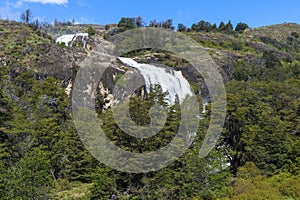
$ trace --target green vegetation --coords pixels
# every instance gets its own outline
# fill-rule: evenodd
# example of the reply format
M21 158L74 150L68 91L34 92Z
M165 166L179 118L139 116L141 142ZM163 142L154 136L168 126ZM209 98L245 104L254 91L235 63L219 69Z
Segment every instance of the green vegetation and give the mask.
M240 23L237 24L235 30L236 31L241 32L249 28L249 26L245 23L240 22Z
M185 29L189 32L216 32L216 31L229 33L233 33L234 31L233 26L230 20L225 24L222 20L222 23L221 21L218 27L217 26L216 24L211 24L210 22L203 20L202 20L197 23L194 23L191 27L190 29ZM236 26L235 31L240 31L250 27L246 24L244 23L240 23Z
M91 36L95 35L96 31L92 28L94 27L89 26L87 32L89 36Z
M145 22L143 21L142 17L138 16L140 17L123 17L118 23L117 27L119 28L119 32L124 32L124 31L136 28L138 28L146 26ZM172 19L167 19L167 20L159 22L155 21L157 20L153 20L149 23L149 27L157 27L169 29L174 30Z
M55 187L55 189L51 192L53 193L53 197L52 198L56 200L71 200L69 199L76 200L88 200L90 195L90 191L92 187L92 185L91 183L87 183L75 182L70 183L67 181L63 181L59 180L56 184L58 185L59 183L59 186ZM56 188L59 187L61 188Z
M234 29L232 24L230 20L225 24L222 20L218 26L215 24L211 24L210 22L203 20L193 24L190 28L186 27L184 24L180 23L177 26L177 30L181 32L216 32L216 31L228 33L232 33L235 31L239 33L244 33L242 32L250 27L245 23L240 22L237 25ZM164 21L161 21L151 20L148 25L142 20L142 17L138 16L140 17L125 17L121 18L117 25L119 29L120 32L136 28L145 27L143 26L164 28L174 30L175 28L173 25L173 21L172 19L168 19Z
M177 30L180 32L185 32L187 29L188 28L184 25L180 23L181 24L178 24Z
M138 16L140 17L136 17L130 18L129 17L125 18L125 17L120 20L117 26L118 26L120 32L121 32L132 29L137 28L143 27L145 25L143 20L142 17Z
M299 199L300 195L299 193L300 185L299 186L300 177L299 175L295 176L285 172L280 173L271 177L267 177L263 176L261 170L256 167L254 163L246 163L243 167L239 168L238 175L235 182L231 188L230 199L247 199L251 200L260 199Z
M51 39L29 25L14 23L7 25L1 20L0 56L0 199L140 199L296 199L300 199L300 90L299 27L294 25L281 25L250 30L245 23L238 24L234 31L230 21L226 24L221 22L219 26L203 21L196 23L193 31L182 24L177 29L193 38L208 49L222 69L228 66L228 74L223 76L228 79L225 86L227 93L227 114L223 133L217 145L206 158L199 158L198 153L210 121L210 105L200 124L194 143L176 162L158 171L142 174L133 174L116 171L98 162L86 149L78 136L71 117L70 98L66 95L63 81L60 77L48 76L37 70L40 66L39 60L50 48L58 48L62 52L71 50L51 44ZM139 125L146 125L150 124L149 109L156 102L168 110L167 121L163 129L154 137L142 140L127 135L117 125L112 114L112 109L98 110L98 119L111 142L126 150L134 152L147 152L154 151L168 144L174 137L181 121L179 104L168 105L166 95L159 86L154 85L146 96L132 96L129 105L131 118ZM150 58L160 63L175 67L182 67L190 65L186 61L168 52L147 49L130 53L126 56L135 57L143 62ZM140 17L138 18L123 18L118 25L121 30L146 26ZM124 75L116 74L114 83L121 87L127 87ZM153 27L164 27L172 29L172 21L168 20L163 23L152 21ZM200 88L197 83L189 81L193 90L199 92ZM97 106L105 103L104 97L98 97Z
M134 19L135 18L121 18L121 19L118 24L118 28L119 28L121 32L131 29L134 29L135 28Z

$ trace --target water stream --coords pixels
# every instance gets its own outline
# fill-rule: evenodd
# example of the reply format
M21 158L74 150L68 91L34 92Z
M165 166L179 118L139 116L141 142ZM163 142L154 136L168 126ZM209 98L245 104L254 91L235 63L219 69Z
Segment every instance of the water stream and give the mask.
M172 105L174 103L176 99L176 95L178 96L179 102L182 102L187 95L193 96L193 93L187 80L182 74L181 71L176 71L172 69L169 69L148 64L145 64L139 63L130 58L119 57L119 59L122 63L126 65L134 68L138 70L143 77L145 81L147 90L149 91L150 86L156 84L157 84L161 86L163 91L164 92L168 91L169 95L168 96L169 101Z

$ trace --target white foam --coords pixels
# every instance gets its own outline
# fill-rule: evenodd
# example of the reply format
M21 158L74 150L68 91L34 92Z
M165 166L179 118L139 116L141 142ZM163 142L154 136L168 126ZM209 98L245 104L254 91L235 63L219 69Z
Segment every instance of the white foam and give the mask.
M176 94L177 96L178 94L179 102L182 102L187 95L193 96L190 86L188 82L184 77L181 72L182 71L177 71L170 69L163 68L148 64L137 63L137 62L130 58L127 58L119 57L119 60L123 63L129 66L136 68L141 74L144 78L146 83L146 87L148 91L152 83L153 84L159 84L164 92L168 91L169 93L168 99L171 104L175 103L176 98Z
M83 41L87 36L88 38L88 33L78 33L76 34L71 34L63 35L59 37L56 39L56 43L61 43L59 44L63 43L67 46L70 46L70 42L74 41L75 39L76 41L76 38L81 36Z

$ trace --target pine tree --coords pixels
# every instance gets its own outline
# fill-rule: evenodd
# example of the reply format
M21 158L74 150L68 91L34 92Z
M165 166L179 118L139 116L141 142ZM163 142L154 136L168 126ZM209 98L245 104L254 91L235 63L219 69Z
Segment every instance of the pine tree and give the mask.
M91 191L90 199L92 200L103 199L111 199L112 197L117 195L116 192L117 186L115 181L115 177L113 175L112 170L107 167L101 165L97 167L97 168L93 175L93 183L94 183L92 188Z
M224 31L225 29L225 23L222 21L221 21L218 28L219 31Z
M7 192L6 197L9 199L48 199L49 189L51 185L51 178L49 170L50 168L49 158L46 153L38 149L33 149L27 155L20 159L16 165L11 169L10 174L7 179L7 184L5 188Z
M237 24L235 30L235 31L242 32L250 27L245 23L244 23L241 22Z
M187 30L186 26L182 25L184 24L179 23L177 29L179 32L185 32Z
M136 28L135 27L134 18L123 18L125 17L121 18L121 19L118 24L118 27L120 31L121 32L132 29Z

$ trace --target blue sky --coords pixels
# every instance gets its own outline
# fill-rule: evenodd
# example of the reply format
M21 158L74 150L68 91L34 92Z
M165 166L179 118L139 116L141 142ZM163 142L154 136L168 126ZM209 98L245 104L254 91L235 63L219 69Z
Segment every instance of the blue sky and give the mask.
M117 23L121 17L127 17L142 16L145 22L148 23L154 19L161 21L169 18L173 19L173 23L176 28L178 23L182 23L188 26L203 19L218 24L222 21L226 22L230 20L235 24L239 22L245 22L252 27L256 27L287 22L295 22L300 24L300 0L216 0L209 0L205 1L197 0L175 0L171 1L163 0L153 0L149 1L137 0L128 0L126 1L114 0L39 0L1 0L0 5L0 19L6 19L19 20L20 13L27 8L31 9L35 18L44 21L53 22L56 17L60 21L68 21L74 18L77 23L95 23L100 24Z

